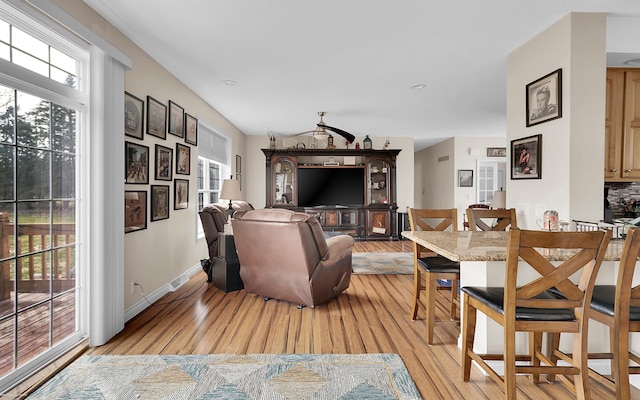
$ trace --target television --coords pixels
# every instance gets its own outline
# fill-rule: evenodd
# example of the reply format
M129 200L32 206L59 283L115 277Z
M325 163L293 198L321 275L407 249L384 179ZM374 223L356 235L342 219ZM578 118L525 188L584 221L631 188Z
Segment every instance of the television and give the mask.
M298 206L303 207L333 206L340 205L364 205L365 175L364 168L338 168L307 167L298 169Z

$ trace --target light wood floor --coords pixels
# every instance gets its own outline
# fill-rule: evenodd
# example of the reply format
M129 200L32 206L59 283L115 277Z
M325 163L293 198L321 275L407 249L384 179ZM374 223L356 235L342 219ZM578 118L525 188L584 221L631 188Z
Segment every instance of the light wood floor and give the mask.
M89 348L85 354L102 355L235 353L240 354L263 353L396 353L401 356L424 399L493 399L504 398L500 387L475 368L470 383L461 380L460 350L457 344L459 332L457 328L435 327L436 345L428 346L425 341L424 308L419 315L419 320L413 322L409 317L412 293L412 275L353 275L350 287L335 300L315 308L297 309L295 305L275 300L265 302L261 297L241 291L225 293L208 284L204 273L198 273L187 283L175 292L168 294L130 321L122 332L103 346ZM519 399L575 399L574 395L559 383L534 385L523 376L518 378ZM357 242L354 251L411 251L410 241L394 242ZM611 399L616 396L592 380L593 399ZM442 318L446 315L444 292L438 299L438 312Z

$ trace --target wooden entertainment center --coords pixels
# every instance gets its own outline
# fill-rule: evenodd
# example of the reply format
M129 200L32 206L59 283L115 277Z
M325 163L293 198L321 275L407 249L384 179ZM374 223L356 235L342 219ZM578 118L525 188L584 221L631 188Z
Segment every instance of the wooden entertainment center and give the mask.
M266 159L266 207L285 208L316 215L324 230L351 234L356 240L391 240L398 239L396 192L396 158L400 151L396 149L380 150L345 149L262 149Z

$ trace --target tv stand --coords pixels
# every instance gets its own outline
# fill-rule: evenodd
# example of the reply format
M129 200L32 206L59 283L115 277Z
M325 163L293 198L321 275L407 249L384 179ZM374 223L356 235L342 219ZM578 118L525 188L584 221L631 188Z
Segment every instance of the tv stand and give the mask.
M358 240L389 240L398 239L396 192L396 158L400 151L399 149L378 150L343 149L262 149L266 159L266 207L285 208L316 215L324 230L351 234ZM306 168L337 169L348 169L352 168L364 170L364 177L362 184L364 202L360 204L339 204L316 206L307 206L298 203L298 171ZM339 173L335 179L339 179Z

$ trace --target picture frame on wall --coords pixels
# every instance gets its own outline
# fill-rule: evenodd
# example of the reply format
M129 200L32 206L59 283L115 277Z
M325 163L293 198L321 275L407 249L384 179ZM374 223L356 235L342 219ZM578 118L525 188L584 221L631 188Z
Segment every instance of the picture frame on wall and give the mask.
M125 234L145 229L147 228L147 191L145 190L137 191L134 190L130 191L125 191L124 201L125 209Z
M125 184L149 184L149 147L136 143L125 141Z
M179 143L176 143L176 174L185 175L190 175L190 147Z
M236 161L235 166L235 172L238 173L242 173L241 163L241 161L242 163L240 154L235 156Z
M174 210L186 209L188 208L189 194L189 181L185 179L175 179L174 184Z
M124 108L124 121L125 119L124 131L125 135L142 140L144 136L143 124L144 118L144 101L130 93L125 91Z
M167 110L166 105L162 103L150 96L147 96L147 133L151 135L162 139L166 139L166 118Z
M562 69L558 69L526 85L526 127L532 126L562 117Z
M169 100L169 123L168 130L170 134L183 138L184 136L184 127L185 115L184 109L173 101Z
M185 113L185 142L192 145L197 146L198 130L198 119L194 117L187 113Z
M151 220L152 222L169 218L169 185L151 185Z
M170 148L161 145L155 144L155 179L157 180L172 181L172 172L173 150Z
M541 153L542 149L541 141L542 135L540 134L511 141L511 158L512 162L511 169L511 179L541 179Z
M458 170L458 186L461 187L473 187L473 170Z
M507 153L506 151L506 147L501 147L495 148L489 147L491 148L487 148L487 157L506 157Z

